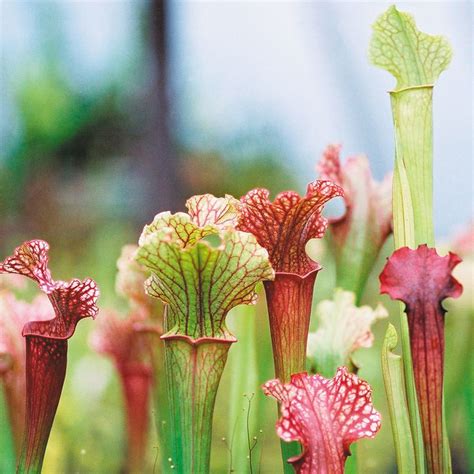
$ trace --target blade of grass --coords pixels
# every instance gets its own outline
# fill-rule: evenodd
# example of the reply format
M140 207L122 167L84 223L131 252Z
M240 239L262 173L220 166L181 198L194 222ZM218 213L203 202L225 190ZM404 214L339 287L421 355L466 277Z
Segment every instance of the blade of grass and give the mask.
M401 357L393 352L397 345L398 341L397 333L393 325L389 324L386 332L382 350L382 370L392 426L392 431L397 459L398 470L401 474L416 472L416 463L415 454L405 390L403 372L403 363Z
M4 394L2 389L0 389L0 444L1 448L0 463L0 472L4 473L15 472L16 460L13 442L12 434L10 429L8 415L4 398Z

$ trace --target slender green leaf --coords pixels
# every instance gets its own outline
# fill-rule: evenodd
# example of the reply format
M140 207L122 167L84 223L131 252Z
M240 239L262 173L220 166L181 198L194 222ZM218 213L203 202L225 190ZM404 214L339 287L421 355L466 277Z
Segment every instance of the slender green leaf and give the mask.
M413 439L411 431L409 415L405 391L403 373L402 358L393 352L397 345L398 339L397 332L393 325L389 324L385 337L382 350L382 369L389 409L398 467L400 474L417 472Z

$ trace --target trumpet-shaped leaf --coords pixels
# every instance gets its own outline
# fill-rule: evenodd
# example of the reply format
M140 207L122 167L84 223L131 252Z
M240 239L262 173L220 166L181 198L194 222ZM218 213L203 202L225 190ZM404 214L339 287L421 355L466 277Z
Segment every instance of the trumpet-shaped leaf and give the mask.
M346 368L340 367L333 379L327 379L319 375L310 376L305 373L291 375L291 383L283 384L276 379L263 384L264 393L277 399L280 403L282 417L276 424L277 434L286 442L297 440L303 444L303 453L299 457L288 460L299 474L343 473L345 461L350 452L350 444L362 438L373 438L380 428L381 422L380 414L373 407L371 401L371 387L355 375L348 372Z
M457 297L462 293L462 286L451 274L452 270L461 260L453 253L441 258L434 249L421 245L415 250L404 247L395 251L388 261L380 276L381 292L405 303L409 326L414 375L422 425L423 437L427 454L428 468L430 472L445 472L442 449L443 435L442 420L443 367L444 355L444 319L445 311L442 305L444 298Z
M408 13L400 12L392 6L374 23L370 52L372 62L393 74L397 81L395 89L390 92L395 136L395 162L393 184L393 223L395 248L406 247L415 248L422 244L434 245L433 208L433 121L432 107L434 83L451 61L451 49L447 41L441 36L431 36L418 30L413 19ZM415 390L415 383L411 358L408 323L406 317L401 315L401 338L403 350L404 374L418 471L424 471L425 456ZM447 437L443 443L447 470L449 463L449 451Z

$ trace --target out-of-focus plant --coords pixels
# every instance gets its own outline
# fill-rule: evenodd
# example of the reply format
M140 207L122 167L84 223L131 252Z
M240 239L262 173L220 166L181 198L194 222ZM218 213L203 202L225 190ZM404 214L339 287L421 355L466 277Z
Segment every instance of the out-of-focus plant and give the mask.
M41 289L48 297L54 311L50 320L31 320L24 325L22 333L26 340L26 404L25 431L17 471L37 473L41 472L42 464L50 432L59 401L66 373L68 339L72 336L78 321L86 317L95 317L97 313L96 303L99 293L95 283L92 279L79 280L75 279L68 282L52 280L48 265L48 256L49 244L40 240L32 240L16 248L14 254L0 263L0 273L10 273L24 275L36 281Z
M208 472L209 468L212 428L212 418L216 394L230 346L235 340L226 327L225 318L230 309L240 304L249 304L255 301L255 286L259 281L273 278L274 274L268 259L268 254L251 234L234 230L233 226L237 217L236 202L232 197L216 198L212 195L194 196L187 201L188 214L166 212L157 215L152 223L145 227L140 238L136 259L152 273L146 284L147 293L160 299L166 304L164 341L166 370L173 436L172 466L179 472Z
M119 142L125 135L123 128L126 118L121 109L120 96L115 88L109 85L107 89L85 95L77 92L63 74L54 59L39 71L30 72L28 79L19 81L14 85L16 110L21 132L13 144L5 150L4 160L0 165L0 211L7 213L21 210L22 200L28 196L29 189L25 186L36 174L41 176L41 170L47 169L51 175L69 167L81 167L96 155L105 156L116 153ZM114 136L114 141L101 139L105 131L107 137Z
M276 273L274 281L264 281L269 317L276 377L284 382L288 382L293 374L299 373L305 370L306 350L315 280L321 266L309 258L306 252L306 245L311 238L322 238L328 224L327 219L322 216L323 207L332 198L343 195L343 189L329 181L314 181L308 185L306 196L300 197L295 191L288 191L278 194L273 203L269 199L269 190L259 188L249 191L241 200L238 228L256 236L258 243L268 250L271 263ZM282 452L285 469L287 469L286 459L299 451L299 446L282 444Z
M340 367L333 379L327 379L319 375L308 376L305 372L292 375L290 383L283 384L280 380L275 379L265 383L263 389L265 393L277 399L280 403L282 417L276 424L277 433L285 442L299 440L304 448L300 456L288 459L297 473L308 474L343 473L346 459L350 452L349 445L360 438L374 438L381 425L381 417L371 404L371 387L364 381L359 379L356 375L349 373L345 367Z
M345 213L341 217L330 220L329 230L336 263L336 285L341 288L355 293L357 305L360 302L367 280L382 247L392 230L392 213L391 206L392 178L391 174L386 176L382 182L377 182L373 179L367 157L363 155L348 158L343 166L340 157L341 145L329 145L324 152L320 161L317 166L321 179L331 180L341 186L344 190Z
M441 302L448 297L457 298L462 292L462 286L451 274L452 270L461 261L457 255L450 253L445 257L440 257L435 250L421 244L416 251L405 247L397 250L389 259L380 276L381 292L404 302L410 330L410 340L414 373L421 418L428 472L444 473L450 470L443 453L443 400L444 344L444 319L445 311Z
M153 383L154 361L153 347L161 342L156 340L162 332L162 327L157 318L161 308L157 308L156 300L145 294L144 283L149 274L132 257L137 249L135 245L125 245L117 263L118 269L116 284L117 292L128 299L130 310L125 318L112 310L105 310L91 339L91 344L95 350L112 358L120 378L124 396L127 425L127 441L126 470L130 473L139 473L144 471L148 440L150 396ZM161 383L158 379L155 384Z
M146 467L145 462L148 442L150 397L152 388L161 400L157 407L158 439L161 456L164 466L170 465L163 459L169 443L158 420L165 416L166 404L163 398L167 391L160 386L164 384L161 360L163 355L158 337L163 334L162 319L163 308L160 302L145 293L145 282L150 273L135 261L136 245L125 245L117 262L118 271L116 281L116 292L128 301L129 310L125 318L112 310L106 310L103 315L96 330L92 335L91 344L99 352L111 357L116 367L122 385L127 423L127 436L128 446L126 460L127 472L142 472Z
M127 424L127 438L126 473L138 473L143 472L148 440L150 394L152 386L153 368L151 358L151 341L149 335L140 330L140 318L132 315L125 319L111 310L102 311L101 319L91 341L95 350L112 358L119 374L122 386Z
M53 317L52 309L47 297L43 295L39 295L30 303L17 299L11 290L0 290L0 377L3 387L16 453L20 454L25 425L25 410L26 390L25 367L26 348L22 332L24 326L30 321L45 321Z
M339 289L335 289L333 300L322 300L316 307L317 331L309 333L307 352L311 372L327 377L333 377L338 367L343 366L357 368L356 364L352 357L354 352L360 348L367 348L372 346L374 338L371 327L374 322L389 315L386 309L380 304L374 309L368 306L355 306L355 293Z
M397 80L396 89L390 92L395 133L395 166L393 182L393 223L395 244L396 248L405 247L416 248L423 243L430 247L434 247L432 163L433 146L432 141L432 98L434 83L450 62L452 53L447 40L440 36L431 36L418 30L413 19L409 14L401 12L392 6L373 24L373 34L370 47L370 57L374 64L389 71ZM410 333L406 316L401 310L401 339L407 397L418 472L423 472L425 460L423 442L410 348ZM448 442L446 435L443 442L444 460L444 469L449 469L450 459ZM435 468L432 464L429 469Z
M453 443L452 448L456 453L459 465L453 466L453 470L474 471L474 453L468 447L474 445L474 424L470 422L474 417L474 357L466 357L472 350L472 343L474 336L474 222L471 222L456 233L449 243L449 247L462 258L462 262L454 269L453 274L463 285L463 294L461 298L447 301L446 305L449 313L455 315L446 320L446 366L445 383L446 399L450 401L446 406L447 419L451 421L450 432L456 436L457 443Z

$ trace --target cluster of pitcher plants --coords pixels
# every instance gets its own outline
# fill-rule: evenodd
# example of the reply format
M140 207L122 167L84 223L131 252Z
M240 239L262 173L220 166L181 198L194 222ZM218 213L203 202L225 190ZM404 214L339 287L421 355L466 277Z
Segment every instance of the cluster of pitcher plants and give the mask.
M372 62L392 73L398 82L390 95L395 133L395 171L380 182L374 181L366 156L355 156L342 162L340 145L328 145L316 167L320 177L308 184L305 196L286 190L270 201L267 189L255 188L239 199L206 194L191 197L186 203L187 212L161 212L144 228L137 245L125 245L118 261L117 292L129 301L126 317L110 309L97 307L99 291L93 280L54 281L47 264L49 245L40 239L23 242L0 265L0 343L0 371L17 458L17 472L40 472L66 374L68 343L80 319L98 316L89 345L114 362L123 390L127 435L126 472L143 472L149 425L150 404L154 403L161 456L160 472L207 473L210 469L213 411L228 353L238 341L226 324L226 315L237 305L252 305L261 297L267 304L276 378L259 382L265 395L276 399L275 419L285 473L342 473L357 439L375 437L384 421L372 402L372 387L358 376L353 351L373 345L372 323L389 315L381 304L374 309L360 302L380 250L393 231L395 250L380 273L380 291L401 302L399 333L389 324L380 356L399 471L405 473L451 473L450 454L444 415L443 383L445 298L460 296L463 287L451 274L460 259L454 252L442 257L435 247L432 217L432 95L435 81L450 61L451 51L446 39L419 32L412 17L391 6L374 24L370 52ZM322 266L307 254L308 241L321 238L327 233L336 264L336 287L331 300L323 300L315 307L316 331L309 332L315 285ZM17 299L16 290L23 276L35 280L41 293L30 302ZM341 217L328 219L322 215L325 204L337 197L344 199L345 211ZM472 250L472 229L459 248ZM394 353L400 335L401 356Z

